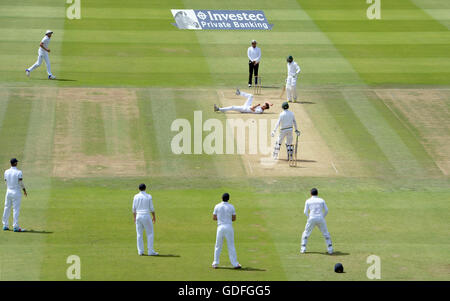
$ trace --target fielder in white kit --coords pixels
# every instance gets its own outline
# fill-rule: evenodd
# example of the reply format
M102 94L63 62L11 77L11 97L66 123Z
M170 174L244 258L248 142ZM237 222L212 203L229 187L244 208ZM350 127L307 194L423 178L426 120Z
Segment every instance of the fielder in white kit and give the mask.
M246 102L241 106L232 106L221 108L219 108L215 103L214 106L214 111L216 112L218 111L223 112L234 111L242 113L246 113L261 114L266 110L268 110L273 104L267 101L261 107L261 104L257 104L252 106L252 103L254 98L252 94L244 92L241 92L238 88L236 91L236 95L239 95L247 98Z
M328 212L328 209L324 200L318 197L318 190L314 187L311 191L311 198L308 199L305 204L304 213L307 217L307 222L302 236L301 249L301 253L306 253L307 240L315 226L319 226L318 227L324 236L327 247L327 252L332 255L333 251L332 243L325 219Z
M147 236L147 244L148 246L147 251L148 251L147 255L152 256L160 255L153 249L154 240L154 236L153 225L156 221L155 211L153 206L152 197L151 195L145 192L146 188L146 184L140 184L139 187L140 192L134 196L133 204L132 208L134 221L136 225L137 239L137 244L138 254L143 257L144 253L144 242L143 237L145 229ZM151 212L152 217L149 216Z
M20 228L19 223L19 218L22 195L21 189L26 197L27 196L27 192L25 187L23 183L23 178L22 171L17 168L18 160L14 158L10 160L11 168L5 171L4 176L4 180L6 181L7 189L5 199L5 204L3 216L2 220L3 224L3 230L5 231L9 230L9 219L11 211L11 208L13 208L13 228L14 232L25 232L25 230Z
M229 194L225 192L222 196L222 202L216 205L213 212L213 220L217 221L218 223L215 246L214 259L212 266L215 270L218 267L220 258L220 254L222 249L223 244L223 240L226 239L228 248L229 258L232 265L235 269L240 269L241 267L237 260L237 256L234 243L234 232L232 224L236 219L236 213L235 209L233 205L229 204Z
M31 71L32 71L41 65L43 60L45 61L48 75L48 79L55 79L56 77L52 75L51 71L51 67L49 57L50 49L48 48L53 31L49 30L47 30L43 39L41 40L40 45L38 51L38 57L36 63L27 69L26 70L26 76L30 76Z
M280 132L277 140L274 147L273 158L277 160L280 150L281 144L286 137L286 145L288 161L290 156L293 156L293 151L294 151L292 130L295 129L295 133L299 136L300 132L297 127L297 123L293 112L289 111L289 105L286 101L282 104L283 112L280 113L279 118L271 135L273 138L279 126L280 128Z
M286 86L286 90L287 100L290 102L294 101L295 103L297 100L297 91L296 87L298 76L298 75L301 71L301 70L298 64L294 61L292 56L287 57L287 73Z

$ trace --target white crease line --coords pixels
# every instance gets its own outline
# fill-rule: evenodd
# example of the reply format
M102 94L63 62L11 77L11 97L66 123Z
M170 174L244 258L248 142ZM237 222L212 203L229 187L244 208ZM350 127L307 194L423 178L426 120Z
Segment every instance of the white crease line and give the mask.
M331 164L334 169L337 175L339 173L333 161L331 161Z

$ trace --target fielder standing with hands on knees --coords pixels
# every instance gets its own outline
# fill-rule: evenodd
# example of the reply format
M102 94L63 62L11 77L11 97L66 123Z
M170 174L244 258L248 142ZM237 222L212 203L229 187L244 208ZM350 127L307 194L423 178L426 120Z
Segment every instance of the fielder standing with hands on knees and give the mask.
M5 171L4 175L4 179L6 183L7 187L7 191L5 197L5 204L3 218L2 220L3 224L3 230L8 232L9 228L9 219L11 211L11 206L13 209L13 228L14 232L25 232L25 230L19 227L19 217L21 204L22 194L21 189L26 197L27 196L27 192L23 182L23 176L22 171L17 168L18 160L14 158L10 160L11 168Z
M308 199L305 204L304 213L307 218L307 222L302 236L301 249L301 253L306 253L307 240L315 226L318 226L324 237L327 247L327 251L329 255L333 254L333 248L331 238L327 228L325 218L328 213L328 209L324 200L318 197L318 190L315 188L311 188L311 198Z
M224 193L222 196L222 202L216 205L213 212L213 220L217 221L218 223L214 256L214 260L211 266L215 269L218 268L220 258L220 254L222 249L223 244L223 240L226 239L228 248L229 258L234 269L240 269L241 267L237 260L237 256L234 243L234 232L232 224L236 219L236 212L234 206L228 202L230 197L228 193Z
M133 214L133 218L136 225L137 239L137 244L138 254L143 257L144 253L144 240L143 242L144 229L147 235L148 256L154 256L159 255L153 248L154 240L153 223L157 222L156 221L155 211L153 206L152 197L150 194L146 193L146 184L140 184L139 187L140 192L134 196L133 204L132 208ZM151 212L152 217L149 216Z
M252 83L253 75L254 73L255 79L255 85L259 84L258 83L258 77L259 65L261 57L261 50L258 46L257 48L257 44L256 40L252 40L251 42L251 46L249 47L247 51L247 55L249 60L249 74L248 87L252 87Z

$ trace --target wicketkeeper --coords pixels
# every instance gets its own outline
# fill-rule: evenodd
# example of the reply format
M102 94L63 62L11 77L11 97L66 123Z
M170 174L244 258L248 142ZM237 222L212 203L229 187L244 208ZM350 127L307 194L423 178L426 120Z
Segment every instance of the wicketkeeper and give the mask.
M272 132L272 136L273 138L279 126L280 128L280 132L277 140L274 147L273 158L277 160L281 145L285 137L286 141L287 157L288 159L293 156L294 147L293 144L293 137L292 132L295 127L295 132L299 137L300 133L297 127L297 123L293 112L289 111L289 105L286 101L282 104L283 112L280 113L279 118L273 131Z

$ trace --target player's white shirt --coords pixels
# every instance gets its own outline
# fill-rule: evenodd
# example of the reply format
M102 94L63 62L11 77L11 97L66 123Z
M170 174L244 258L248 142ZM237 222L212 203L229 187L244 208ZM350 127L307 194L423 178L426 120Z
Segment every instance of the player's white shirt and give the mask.
M284 110L284 111L280 113L279 118L276 124L274 131L276 131L279 126L281 130L288 129L292 129L293 126L297 131L297 125L294 113L288 110Z
M254 61L259 62L261 58L261 49L258 47L252 48L254 47L250 46L247 51L248 57L250 61Z
M290 63L287 63L287 69L288 77L292 77L297 75L297 74L301 72L301 70L298 64L294 61Z
M19 191L21 190L21 186L19 184L19 179L23 179L22 171L18 169L16 168L18 167L12 167L4 172L4 180L6 181L7 187L8 190Z
M42 44L43 42L44 47L48 49L49 47L50 39L46 34L41 41ZM48 53L43 49L41 48L43 47L39 47L39 52L44 53Z
M260 107L262 106L257 106L259 107L254 108L254 111L251 111L251 113L262 114L264 110Z
M304 213L308 218L314 218L318 217L323 218L327 215L328 211L328 209L324 200L316 196L312 196L310 199L306 200L305 204Z
M152 196L144 191L140 192L134 196L133 205L132 209L134 213L141 214L149 214L150 212L154 212L154 209L152 201Z
M214 209L213 214L217 216L217 221L219 226L222 225L231 225L232 223L232 216L237 214L233 205L228 203L229 202L222 202L218 204L217 204Z

